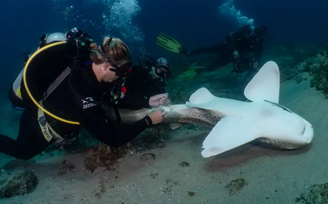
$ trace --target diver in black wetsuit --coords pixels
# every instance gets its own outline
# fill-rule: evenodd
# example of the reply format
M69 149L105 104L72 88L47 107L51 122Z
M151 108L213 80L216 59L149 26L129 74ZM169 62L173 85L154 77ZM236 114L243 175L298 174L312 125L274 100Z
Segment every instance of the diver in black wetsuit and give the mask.
M140 106L147 108L153 106L151 101L148 100L152 97L162 97L163 94L166 94L165 88L165 80L168 80L171 75L170 67L170 63L166 58L162 57L158 58L156 61L149 57L153 62L147 61L147 65L145 68L140 61L140 55L139 60L140 66L132 66L131 71L125 81L125 85L126 91L125 95L118 105L118 107L122 107L127 108L133 110L140 109ZM138 102L142 102L140 105L135 102L132 102L139 98ZM169 103L169 101L166 102Z
M34 56L37 60L30 59L26 66L28 71L31 67L36 70L32 75L26 72L26 83L21 83L20 91L25 107L20 123L18 136L16 140L0 134L0 152L21 159L29 159L41 153L45 148L59 140L78 134L82 126L92 135L102 142L112 147L119 147L134 139L140 133L153 124L160 123L166 113L162 111L154 112L132 125L112 124L106 120L103 105L112 107L119 103L120 95L123 86L124 78L131 66L129 49L124 42L116 38L104 38L103 46L97 46L87 34L75 28L65 36L67 42L63 44L58 44L41 51ZM162 105L167 99L167 95L152 101L156 105ZM40 81L28 80L28 77L34 77L44 70L48 71L41 74ZM40 84L50 85L44 89ZM61 70L55 77L53 73L57 73ZM56 81L60 83L50 83ZM36 99L39 96L41 100Z
M261 56L263 48L264 38L266 34L267 28L266 26L258 26L254 27L249 25L245 25L228 36L227 35L223 43L219 43L206 47L198 49L188 52L183 48L180 53L190 56L201 54L210 53L218 53L219 55L212 63L204 67L204 69L197 69L199 70L210 71L215 69L226 65L231 62L234 62L234 68L233 72L240 73L252 69L256 69L260 66Z

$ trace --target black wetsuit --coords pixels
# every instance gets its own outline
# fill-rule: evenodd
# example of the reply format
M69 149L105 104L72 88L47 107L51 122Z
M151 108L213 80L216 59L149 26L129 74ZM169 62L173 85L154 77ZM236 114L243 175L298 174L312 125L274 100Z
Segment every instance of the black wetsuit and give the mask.
M127 143L132 140L148 127L152 126L152 122L149 116L147 116L141 120L131 125L115 124L110 123L106 120L104 111L102 107L103 103L96 103L100 101L104 102L104 98L109 94L114 86L112 83L102 83L98 82L92 70L90 61L89 63L87 53L73 69L71 75L65 78L62 82L49 96L44 103L44 108L52 113L69 120L78 121L80 125L73 125L61 122L51 117L46 115L46 120L57 133L64 137L78 134L81 127L84 127L89 133L102 142L112 147L118 147ZM23 99L26 103L26 107L20 120L19 133L16 140L0 134L0 151L8 155L21 159L29 159L41 153L47 147L56 141L53 139L49 142L45 139L39 125L37 113L38 108L33 104L27 94L23 82L21 91ZM72 65L73 60L64 53L61 59L50 57L46 59L47 66L62 67L66 67ZM68 43L66 51L73 47L74 51L76 46Z
M165 84L160 78L152 78L150 75L150 69L143 68L139 66L133 66L131 72L128 76L125 81L126 93L125 97L119 102L118 107L126 108L129 109L134 110L142 108L149 108L149 98L154 95L166 93L165 88L164 90Z
M224 42L215 44L207 47L197 49L192 51L188 53L188 56L209 53L219 53L218 57L211 63L204 68L205 72L206 70L210 71L215 69L226 65L231 62L235 62L236 68L235 72L242 72L252 67L252 63L256 62L260 63L262 50L263 39L265 32L256 32L260 29L255 28L255 32L254 34L249 26L243 26L243 27L234 32L227 36ZM236 49L239 53L240 58L236 61L233 57L233 53Z

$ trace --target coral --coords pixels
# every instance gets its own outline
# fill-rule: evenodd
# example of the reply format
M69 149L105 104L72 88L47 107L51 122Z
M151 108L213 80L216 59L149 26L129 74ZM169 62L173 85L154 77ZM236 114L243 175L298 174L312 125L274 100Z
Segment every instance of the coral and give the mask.
M315 87L316 89L320 91L327 97L328 97L328 52L326 51L322 53L317 55L316 57L312 59L308 59L308 60L302 63L302 66L305 70L310 72L312 76L311 83L311 87Z
M120 159L125 156L127 152L131 149L131 144L128 144L118 148L114 149L104 144L103 144L96 146L89 150L83 153L85 167L93 173L95 169L99 167L106 167L106 169L110 170L113 164L114 164Z
M236 179L230 182L226 187L229 191L230 196L235 194L241 190L242 190L243 187L247 185L247 182L242 178L238 178L240 179Z
M295 201L297 202L301 202L307 204L324 204L328 203L328 183L323 183L325 184L317 184L313 185L306 190L306 192L302 193L299 198L296 198Z
M35 190L38 183L38 179L32 171L25 171L16 176L8 182L5 186L0 189L0 197L1 199L6 198L10 198L15 196L27 194L32 192Z

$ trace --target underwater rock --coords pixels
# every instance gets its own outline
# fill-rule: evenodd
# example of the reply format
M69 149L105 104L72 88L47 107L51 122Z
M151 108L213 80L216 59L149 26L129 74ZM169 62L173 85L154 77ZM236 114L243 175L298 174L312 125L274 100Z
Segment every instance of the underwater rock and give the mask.
M193 196L197 193L192 191L191 191L187 191L187 192L189 196Z
M184 167L189 167L190 165L188 162L184 161L180 163L179 166Z
M131 150L131 145L130 143L128 144L118 148L111 148L105 144L101 144L90 149L83 153L85 167L93 173L96 168L101 167L106 167L109 171L114 163L115 164L119 159L120 159L125 156L128 151Z
M235 194L241 190L242 190L243 187L247 185L247 182L242 178L238 178L240 179L236 179L232 181L227 185L226 184L226 188L230 191L229 192L230 195L234 195Z
M299 198L295 198L296 202L301 202L307 204L327 204L328 202L328 183L323 183L325 184L317 184L313 185L306 190L306 192L302 193Z
M38 179L35 175L33 171L25 171L16 176L8 181L6 185L0 189L0 197L1 199L6 198L10 198L15 196L27 194L32 192L35 190L38 183Z
M146 153L144 154L139 158L143 161L154 160L155 158L155 154L151 153Z

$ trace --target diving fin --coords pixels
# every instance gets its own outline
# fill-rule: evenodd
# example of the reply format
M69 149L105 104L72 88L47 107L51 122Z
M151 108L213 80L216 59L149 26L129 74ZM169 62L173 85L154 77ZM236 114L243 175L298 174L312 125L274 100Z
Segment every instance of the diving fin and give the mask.
M196 76L197 76L197 74L196 69L192 68L190 69L188 69L181 72L180 73L178 77L180 80L185 80L190 79Z
M171 37L163 33L161 33L157 36L156 43L157 44L162 47L172 52L179 53L182 47L180 43Z
M205 67L203 66L194 66L196 67L191 67L186 70L180 72L179 76L177 77L181 80L185 80L190 79L196 76L197 76L198 72L197 73L197 69L201 69Z

